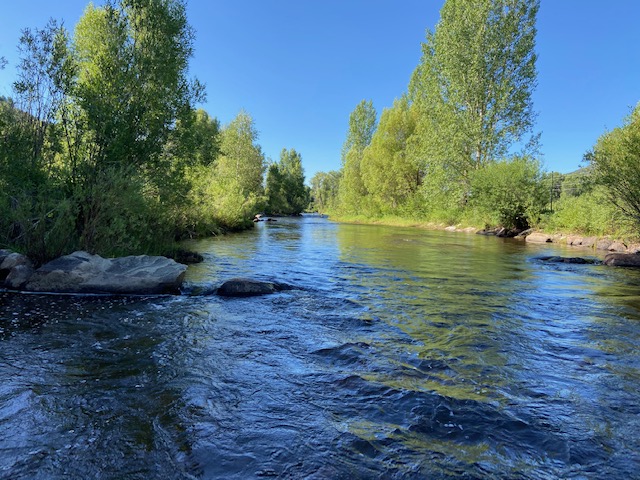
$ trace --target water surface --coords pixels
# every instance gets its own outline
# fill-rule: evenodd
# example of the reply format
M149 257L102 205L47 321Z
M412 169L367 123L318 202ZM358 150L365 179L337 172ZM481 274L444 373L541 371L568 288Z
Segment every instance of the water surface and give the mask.
M214 286L234 275L291 283L297 289L259 298L226 299L213 296L99 298L0 294L0 479L94 479L399 478L638 478L640 439L640 276L636 271L589 265L550 264L537 259L542 255L590 256L593 252L469 235L396 228L336 224L315 216L258 224L252 232L188 243L206 257L204 263L189 267L187 286Z

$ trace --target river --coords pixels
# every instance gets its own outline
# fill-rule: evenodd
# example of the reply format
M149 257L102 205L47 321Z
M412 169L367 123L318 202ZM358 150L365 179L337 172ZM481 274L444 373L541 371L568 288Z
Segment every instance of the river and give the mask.
M640 272L597 265L552 264L538 259L544 255L594 255L571 247L533 245L475 235L387 227L337 224L316 215L261 223L249 232L186 243L204 255L204 263L188 267L187 287L211 286L238 275L293 284L297 288L262 298L223 298L215 296L117 297L48 296L0 294L0 479L240 479L263 478L345 479L366 478L405 479L471 479L640 478Z

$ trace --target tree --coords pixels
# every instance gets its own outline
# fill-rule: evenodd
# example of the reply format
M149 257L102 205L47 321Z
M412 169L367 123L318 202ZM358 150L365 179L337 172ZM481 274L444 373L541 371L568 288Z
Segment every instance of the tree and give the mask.
M290 150L282 149L279 162L272 164L269 168L267 175L266 189L267 199L267 207L269 212L275 214L297 215L303 212L309 206L309 189L304 185L305 180L301 155L293 149Z
M624 215L635 223L636 227L640 227L640 102L622 126L602 135L595 146L593 152L587 155L587 159L591 162L596 181L605 187L611 201Z
M399 208L405 205L410 197L416 195L422 182L423 171L416 161L408 142L415 133L416 121L415 111L411 106L407 97L403 95L401 99L395 101L392 108L383 110L379 124L368 147L364 151L361 163L361 173L364 184L372 200L381 213L397 213Z
M312 199L314 210L320 212L326 212L337 208L340 181L341 179L341 171L330 171L328 172L317 172L310 181L311 186L311 190L310 194Z
M355 108L350 115L348 132L342 150L342 177L340 187L341 206L346 212L358 213L362 203L362 199L367 193L361 174L361 162L364 150L370 143L376 128L377 115L371 101L362 100Z
M222 130L220 147L221 155L218 159L217 172L221 179L235 182L241 193L246 196L250 194L263 194L263 177L265 170L265 161L261 146L257 143L258 134L252 118L248 113L241 111L232 122L231 122Z
M239 229L251 224L252 218L262 207L264 203L264 197L263 178L265 170L265 161L261 146L257 143L258 135L253 120L249 114L243 111L221 131L220 155L216 161L210 184L206 190L206 195L216 200L211 210L214 218L223 226L232 229Z
M103 7L88 6L76 27L74 39L75 52L79 63L79 73L76 95L86 119L86 129L90 132L93 145L92 156L95 166L134 164L149 167L155 167L177 121L190 113L191 105L202 98L202 88L200 84L187 78L188 61L193 51L193 32L186 21L186 8L182 0L121 0L119 4L108 3Z
M471 189L470 202L471 206L477 208L485 218L487 224L492 225L498 224L508 229L523 230L528 228L537 222L548 200L548 191L543 183L539 162L526 157L517 157L513 159L489 163L478 169L474 170L471 182Z
M467 182L472 171L506 154L511 146L524 140L525 135L531 131L535 117L531 96L536 84L535 24L540 0L447 0L441 11L441 18L434 32L428 32L421 61L413 75L410 86L411 99L419 109L421 146L423 153L430 161L439 163Z

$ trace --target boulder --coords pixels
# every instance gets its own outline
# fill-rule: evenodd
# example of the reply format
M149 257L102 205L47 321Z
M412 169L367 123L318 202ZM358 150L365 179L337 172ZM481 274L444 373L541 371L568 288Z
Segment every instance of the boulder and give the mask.
M0 282L6 281L6 280L14 269L20 266L24 266L27 268L23 271L34 268L32 263L25 255L4 250L0 264ZM9 285L10 288L16 288Z
M604 239L599 239L596 243L595 248L598 250L609 250L610 246L613 244L613 240L602 238Z
M593 247L597 244L598 238L596 237L584 237L580 245L584 247Z
M629 253L633 254L640 253L640 244L630 244L627 248L626 252Z
M579 246L582 244L583 238L582 236L570 235L569 235L566 240L566 244L569 245L575 246Z
M521 239L525 238L529 235L534 232L533 228L529 228L517 234L514 238L518 238Z
M531 243L551 243L552 241L552 236L541 232L533 232L526 236L526 242Z
M130 294L149 294L178 293L186 271L187 266L165 257L144 255L107 259L81 251L78 251L49 262L35 271L25 286L26 290L38 292Z
M605 256L604 264L609 266L632 267L640 267L640 254L616 253L610 253Z
M619 241L615 241L609 246L608 250L611 252L626 252L627 250L627 246L623 243Z
M4 282L4 284L7 288L14 289L19 289L23 288L30 279L34 272L34 267L29 263L27 264L23 264L17 265L11 269Z
M4 249L0 249L0 265L1 265L6 257L12 253L13 253L12 251Z
M234 278L224 282L217 290L217 294L221 296L236 297L257 296L271 294L285 290L289 290L294 287L283 283L264 281L246 278Z

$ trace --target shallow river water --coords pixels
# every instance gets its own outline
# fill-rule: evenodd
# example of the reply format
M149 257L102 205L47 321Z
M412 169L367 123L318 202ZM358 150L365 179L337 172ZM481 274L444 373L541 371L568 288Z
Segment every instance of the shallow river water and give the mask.
M238 275L293 284L296 289L264 297L226 299L214 296L134 297L123 298L0 294L0 479L219 479L284 478L327 479L381 478L390 479L471 479L640 478L640 272L594 265L550 264L539 259L542 255L589 256L594 252L554 246L534 246L510 240L423 230L337 224L316 216L258 224L251 232L188 243L188 247L204 254L205 262L188 268L187 287L213 286Z

